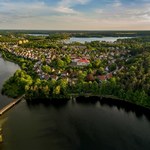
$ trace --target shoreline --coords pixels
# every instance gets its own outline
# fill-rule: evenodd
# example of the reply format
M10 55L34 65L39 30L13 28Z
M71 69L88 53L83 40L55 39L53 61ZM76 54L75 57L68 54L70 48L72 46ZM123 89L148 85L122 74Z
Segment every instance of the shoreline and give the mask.
M136 105L137 106L144 107L142 108L149 109L150 111L150 107L145 106L142 104L137 104L138 100L137 102L132 102L129 100L120 98L116 96L112 95L103 95L88 93L78 94L74 93L76 94L69 94L67 95L78 97L82 96L86 97L90 97L95 96L102 98L109 98L115 100L117 100L125 102ZM20 67L19 63L18 62L13 60L10 58L9 58L6 56L3 57L2 51L3 53L3 50L5 54L5 51L2 49L0 50L2 55L1 56L3 59L11 62L16 64ZM59 98L59 94L58 97L55 98L60 99L62 98ZM35 101L33 100L31 99L31 101ZM11 55L13 55L12 53Z
M20 102L24 96L23 94L22 96L17 98L18 99L15 99L11 102L5 106L1 109L0 110L0 116L1 116L10 109Z
M76 100L74 101L84 103L89 102L93 103L91 102L102 101L108 103L106 104L111 103L111 105L112 105L116 106L121 104L123 106L122 104L133 106L135 106L137 108L141 108L141 109L146 111L150 111L150 107L148 107L138 104L132 102L124 99L122 99L112 95L97 95L91 94L90 96L88 95L81 94L83 95L72 94L74 95L70 95L70 98L62 98L64 99L58 98L46 99L45 97L45 99L44 98L42 99L38 98L28 100L26 99L27 102L31 104L43 104L41 103L45 104L43 103L52 104L58 104L58 105L66 102L72 100ZM45 100L45 101L42 100L44 99ZM133 108L134 110L134 107Z
M150 110L150 107L148 107L135 103L130 101L126 99L122 99L116 96L112 95L102 95L87 93L89 94L81 94L83 95L75 94L70 95L72 94L69 95L71 96L75 96L75 98L80 97L88 98L93 97L97 97L101 99L111 99L117 101L125 102L131 104L144 108Z
M108 103L106 104L111 103L111 105L117 106L117 104L127 104L129 106L130 105L131 106L135 106L137 108L142 108L140 109L147 111L145 110L150 111L150 107L143 106L129 101L127 100L121 99L114 96L109 95L105 95L104 97L104 95L102 96L98 95L100 96L96 95L94 95L87 97L86 96L82 95L78 97L76 98L78 98L82 97L86 99L87 98L87 99L90 98L95 97L93 98L98 98L100 99L96 101L102 101ZM84 103L88 102L92 102L92 100L87 100L89 101L84 100L86 101L81 100L81 102L86 102ZM80 100L79 101L80 103Z

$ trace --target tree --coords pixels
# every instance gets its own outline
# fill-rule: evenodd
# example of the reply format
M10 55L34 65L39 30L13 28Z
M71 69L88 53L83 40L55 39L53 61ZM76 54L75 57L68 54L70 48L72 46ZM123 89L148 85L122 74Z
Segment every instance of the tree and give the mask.
M57 60L57 67L59 68L63 68L65 65L64 61L59 58Z
M44 85L42 90L44 97L48 98L49 96L50 90L47 84L45 87Z
M43 65L42 68L42 70L46 73L50 73L51 71L51 67L47 65Z
M64 61L68 64L72 63L71 62L71 59L69 55L66 55L64 59Z
M59 85L55 87L53 91L54 96L55 95L59 95L60 93L60 89L61 89L60 85Z
M78 73L78 79L80 82L84 81L85 77L86 77L86 73L81 71L81 69Z
M116 70L117 66L114 62L113 65L112 63L109 67L109 70L112 71Z
M92 84L92 88L91 86L92 90L93 93L98 93L99 89L98 90L99 87L97 82L95 80Z
M101 75L105 74L105 71L103 67L101 67L96 71L96 75Z
M96 68L99 68L101 64L101 60L99 59L98 59L93 62L93 66Z
M93 74L89 74L86 76L86 80L89 81L94 81L95 80Z
M27 63L23 63L21 67L24 71L25 70L27 69L26 64Z

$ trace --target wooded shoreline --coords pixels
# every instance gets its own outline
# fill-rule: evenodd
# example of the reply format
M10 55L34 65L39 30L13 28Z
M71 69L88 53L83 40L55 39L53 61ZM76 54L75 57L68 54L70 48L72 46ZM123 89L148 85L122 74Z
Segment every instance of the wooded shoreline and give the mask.
M18 97L25 93L27 99L33 100L36 99L69 99L71 94L75 92L75 95L88 97L92 96L107 97L126 101L149 108L150 107L149 86L149 77L150 77L148 65L144 65L150 63L148 47L149 45L147 36L146 38L121 39L113 43L111 42L103 42L95 41L83 44L79 43L67 44L65 45L57 40L44 37L35 39L29 35L28 39L20 40L18 45L8 43L7 48L3 48L1 49L3 57L8 60L19 64L21 70L17 70L15 74L8 80L5 83L2 90L2 94L12 97ZM51 42L51 46L47 44Z

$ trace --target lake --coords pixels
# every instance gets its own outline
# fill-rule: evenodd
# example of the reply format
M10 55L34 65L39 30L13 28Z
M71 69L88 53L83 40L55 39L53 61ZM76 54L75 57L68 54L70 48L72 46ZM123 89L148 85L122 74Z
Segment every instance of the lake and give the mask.
M48 34L28 34L26 35L38 37L39 36L44 36L45 37L50 35Z
M137 110L127 105L114 105L104 100L97 101L84 103L71 100L64 104L59 105L57 104L29 104L24 100L17 105L6 114L7 120L3 128L3 138L4 136L3 150L146 150L150 149L150 120L144 115L140 109Z
M90 38L86 37L88 38L84 37L79 37L81 38L75 37L71 37L70 39L64 40L62 40L66 43L78 42L82 43L94 41L99 41L114 42L118 40L116 39L121 39L132 38L130 37L101 37L103 38L93 37ZM36 36L34 37L39 36L46 36L44 37L49 36L49 34L26 34L30 36Z
M109 37L95 38L97 37L93 38L94 37L90 38L81 37L83 38L81 38L73 37L67 40L65 40L65 43L79 42L82 43L94 41L100 41L113 42L117 41L117 39L121 39L132 38L130 37Z
M1 90L2 86L5 81L6 80L15 73L16 70L19 69L19 66L11 62L5 61L0 57L0 91L1 91ZM5 96L1 95L1 92L0 93L0 109L4 107L6 105L11 101L12 101L12 98L9 98ZM0 55L1 57L1 53Z

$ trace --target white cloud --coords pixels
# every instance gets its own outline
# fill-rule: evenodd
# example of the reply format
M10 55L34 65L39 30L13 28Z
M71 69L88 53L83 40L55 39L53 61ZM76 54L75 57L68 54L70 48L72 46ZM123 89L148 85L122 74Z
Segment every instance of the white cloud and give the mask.
M108 5L102 9L100 9L102 8L98 9L92 11L96 13L94 16L100 19L114 19L115 22L119 20L130 20L128 21L133 20L131 21L137 20L138 22L143 21L150 21L150 3L147 3L142 5L142 4L139 6L135 5L134 7L128 6L123 6L121 3L120 5L118 0L114 2L115 5L108 4L110 5ZM118 20L115 20L116 19Z
M72 6L78 4L82 4L83 5L89 2L91 0L61 0L58 4L61 6Z
M63 13L73 14L77 14L81 13L73 9L73 6L79 4L83 5L88 3L90 0L72 0L74 1L70 0L62 0L58 3L58 7L57 5L56 8L53 10Z
M128 6L124 6L119 0L108 0L108 4L106 6L94 9L92 13L92 11L80 12L75 9L74 5L83 5L87 4L90 0L62 0L58 2L55 6L47 5L43 2L38 0L28 3L22 2L24 1L15 2L4 0L0 0L0 28L15 28L38 29L93 29L126 29L128 28L133 29L140 28L144 27L145 29L150 28L150 5L149 1L137 7L137 5Z
M114 7L118 7L122 6L122 4L120 0L115 0L113 4L111 5Z
M45 3L43 2L29 3L19 2L21 3L12 2L14 3L10 2L4 2L0 3L0 13L9 13L7 14L11 13L12 15L14 14L18 15L19 14L28 14L26 13L32 14L30 13L34 14L34 12L40 12L48 9Z
M52 9L54 10L52 11L60 12L60 13L73 14L78 14L78 12L71 8L64 6L60 6Z
M96 13L101 14L105 11L102 9L98 9L94 10L95 12Z

